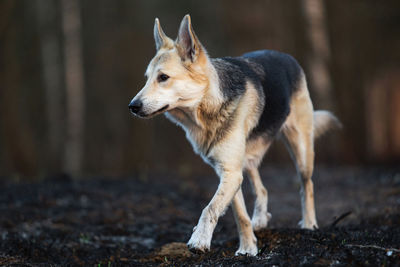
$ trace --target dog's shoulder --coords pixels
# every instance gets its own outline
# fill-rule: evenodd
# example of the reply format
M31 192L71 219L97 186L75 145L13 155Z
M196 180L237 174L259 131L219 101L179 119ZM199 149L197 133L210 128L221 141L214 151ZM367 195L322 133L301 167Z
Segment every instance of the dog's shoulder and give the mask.
M222 58L218 58L212 59L212 63L218 75L220 88L226 100L230 101L239 96L243 94L246 90L246 84L249 80L254 84L259 84L259 76L255 70L249 65L252 65L248 61L241 57L224 57Z

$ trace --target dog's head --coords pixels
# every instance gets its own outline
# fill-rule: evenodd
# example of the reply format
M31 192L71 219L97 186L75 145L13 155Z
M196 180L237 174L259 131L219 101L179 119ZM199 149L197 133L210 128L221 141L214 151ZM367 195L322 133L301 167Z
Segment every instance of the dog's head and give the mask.
M178 36L175 42L166 36L161 27L158 19L155 20L154 31L154 36L157 52L147 68L146 73L147 81L145 85L129 104L129 108L133 114L144 118L148 118L161 113L177 108L193 107L200 101L204 92L208 88L209 80L208 75L210 63L206 52L194 32L192 26L190 16L186 15L183 19L180 26Z

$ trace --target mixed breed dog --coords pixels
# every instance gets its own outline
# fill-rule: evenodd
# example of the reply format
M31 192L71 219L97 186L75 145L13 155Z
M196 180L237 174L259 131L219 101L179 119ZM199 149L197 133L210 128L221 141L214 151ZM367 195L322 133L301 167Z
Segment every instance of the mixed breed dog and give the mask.
M154 36L157 52L149 64L145 73L147 80L145 85L129 104L130 112L141 118L150 118L162 113L170 120L183 128L195 152L201 156L205 162L212 166L220 178L218 189L209 203L204 209L187 245L191 250L202 251L209 250L214 229L218 221L230 204L238 227L240 242L236 255L254 255L258 254L257 241L253 231L266 228L271 216L267 209L268 193L262 182L258 169L263 157L273 141L278 138L284 142L294 161L301 183L301 196L302 218L300 226L306 229L314 229L318 228L315 211L312 176L314 163L314 139L329 129L340 126L338 119L331 112L319 110L314 112L303 70L296 60L288 54L270 50L254 51L238 57L210 58L193 30L190 16L186 15L181 22L177 39L174 41L165 35L157 18L154 27ZM251 220L247 212L241 187L244 171L249 178L255 195L254 209Z

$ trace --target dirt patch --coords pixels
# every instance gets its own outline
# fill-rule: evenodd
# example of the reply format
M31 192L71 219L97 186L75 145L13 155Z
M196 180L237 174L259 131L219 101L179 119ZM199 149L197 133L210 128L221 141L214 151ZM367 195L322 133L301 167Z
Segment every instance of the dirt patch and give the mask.
M193 264L210 265L349 265L400 265L400 172L396 170L345 168L318 168L314 175L317 212L320 229L315 231L297 229L297 223L300 219L300 204L297 181L291 167L263 169L262 175L269 192L269 206L272 217L270 228L256 233L258 239L259 255L255 257L234 257L238 244L236 227L230 210L220 220L214 234L211 251L204 254L192 254L185 246L203 208L209 201L217 186L217 178L212 176L186 178L154 174L147 178L107 179L94 178L82 181L75 181L62 176L35 183L13 183L4 178L0 186L0 265L44 265L118 266L153 265L189 265ZM245 181L244 188L250 214L252 210L252 199L249 186ZM339 217L349 212L348 216Z

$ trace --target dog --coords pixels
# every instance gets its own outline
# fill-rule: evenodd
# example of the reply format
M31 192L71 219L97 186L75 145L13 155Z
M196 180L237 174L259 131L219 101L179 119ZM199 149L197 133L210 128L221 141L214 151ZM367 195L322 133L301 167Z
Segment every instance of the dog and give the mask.
M213 232L220 216L222 216L229 205L231 205L238 229L240 243L236 255L254 255L258 254L257 241L253 232L267 227L271 215L267 210L268 194L261 180L258 168L272 141L278 138L283 140L293 159L301 182L301 194L302 219L299 224L303 229L317 229L312 178L314 159L314 139L329 129L340 125L339 120L329 111L314 111L307 87L305 75L301 67L293 57L284 53L268 50L251 52L238 57L210 58L193 29L190 16L186 15L181 22L177 39L174 41L165 35L157 18L155 19L154 34L156 54L149 64L145 73L148 81L132 100L129 105L130 112L141 118L150 118L162 113L174 123L182 127L195 152L201 156L203 160L214 168L220 179L217 191L203 211L187 245L192 250L203 252L209 250ZM255 203L252 219L248 216L241 187L244 171L249 178L255 195Z

